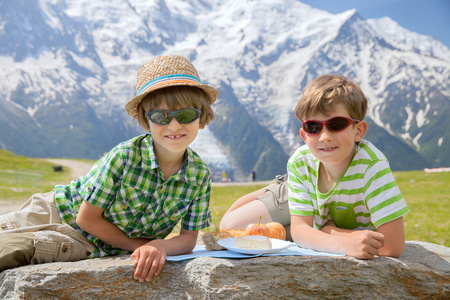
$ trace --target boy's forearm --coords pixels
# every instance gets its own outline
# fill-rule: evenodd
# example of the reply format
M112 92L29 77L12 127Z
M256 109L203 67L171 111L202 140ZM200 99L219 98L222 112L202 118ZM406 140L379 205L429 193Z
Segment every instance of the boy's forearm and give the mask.
M104 218L103 215L104 210L84 200L80 207L80 209L76 218L76 222L79 227L97 238L115 247L129 251L133 251L137 248L149 241L148 240L142 239L134 239L130 238L121 230L115 225Z
M181 230L180 235L166 240L158 239L150 241L145 245L150 245L165 251L167 255L179 255L188 253L192 251L196 244L197 239L198 231L193 231Z
M375 232L381 233L384 237L384 241L383 246L379 250L378 256L382 256L399 257L402 253L404 247L405 241L403 222L403 218L400 218L384 224L379 227ZM361 231L351 230L339 228L330 220L321 230L325 233L332 235L341 236L349 236L357 232L363 232Z
M336 253L342 253L354 257L362 259L372 259L375 255L379 255L379 249L384 245L384 236L380 233L367 230L355 231L336 228L332 222L326 224L322 230L315 229L312 225L313 221L313 217L309 216L291 216L291 233L294 241L300 246L320 251L326 251Z
M342 237L329 234L314 228L313 225L313 216L297 216L291 215L291 235L295 243L302 247L313 249L319 251L326 251L336 253L345 253L342 248Z
M141 239L129 238L126 233L121 230L116 226L110 222L102 218L88 225L86 225L82 229L101 240L115 247L125 250L129 251L133 251L149 241L145 239Z
M321 231L328 234L333 235L340 236L344 236L349 234L353 232L355 230L351 230L339 228L335 226L334 222L331 221L322 227Z
M168 255L174 255L183 254L191 251L195 247L197 235L194 237L191 235L182 234L169 240L163 240L159 239L153 240L149 240L141 238L130 238L121 230L113 224L105 219L101 218L82 229L112 246L132 252L143 245L148 244L165 250Z
M336 253L344 253L340 246L341 241L341 237L331 235L306 225L299 225L295 227L291 227L291 234L295 243L302 247L313 249L319 251L326 251Z

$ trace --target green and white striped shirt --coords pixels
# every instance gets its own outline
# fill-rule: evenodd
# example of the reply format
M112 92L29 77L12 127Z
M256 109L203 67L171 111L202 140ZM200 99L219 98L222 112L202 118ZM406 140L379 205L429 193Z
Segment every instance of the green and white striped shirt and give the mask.
M55 200L60 213L61 221L70 225L92 241L97 247L90 257L97 257L120 254L126 252L121 249L115 248L82 230L75 222L81 203L85 200L92 204L104 209L104 218L114 224L131 238L139 238L154 239L166 237L181 219L181 228L188 230L198 230L208 227L211 221L211 213L209 209L209 204L211 185L211 174L207 166L194 151L188 147L186 153L184 162L180 170L165 182L154 152L151 135L141 135L118 145L97 162L86 176L73 181L68 185L59 185L55 187Z
M347 169L342 175L337 184L325 194L318 191L318 173L320 162L311 153L307 145L298 148L288 161L288 184L289 206L291 215L314 216L314 228L321 229L331 219L339 228L352 229L363 229L374 230L379 226L402 216L410 211L396 183L388 162L383 153L368 141L362 140L356 148L355 153Z

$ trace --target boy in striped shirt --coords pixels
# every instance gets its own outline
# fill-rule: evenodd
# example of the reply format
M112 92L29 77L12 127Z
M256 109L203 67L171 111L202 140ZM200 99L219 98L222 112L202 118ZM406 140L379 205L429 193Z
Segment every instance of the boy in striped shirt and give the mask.
M306 144L296 150L288 162L288 199L291 218L291 233L294 241L300 246L317 250L341 253L361 259L371 259L376 255L398 257L403 251L405 239L404 234L403 217L409 210L398 188L386 158L374 145L363 139L367 129L367 123L363 120L366 113L367 101L360 87L343 76L333 75L324 75L313 80L304 90L295 109L295 115L303 123L299 133Z

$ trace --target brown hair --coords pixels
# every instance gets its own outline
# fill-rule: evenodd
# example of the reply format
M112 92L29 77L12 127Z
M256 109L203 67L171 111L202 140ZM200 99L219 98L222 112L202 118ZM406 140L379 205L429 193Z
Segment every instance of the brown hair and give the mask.
M203 112L200 117L200 126L208 125L215 117L208 98L202 90L196 87L184 86L172 86L156 90L150 93L139 103L137 117L138 121L142 128L148 131L150 130L149 121L146 116L146 113L153 110L162 103L165 102L169 109L169 110L173 111L185 108L194 108L199 109Z
M342 104L347 110L351 118L363 121L367 108L367 101L363 92L358 84L349 80L345 77L340 75L323 75L311 81L303 91L295 109L295 115L300 121L304 122L308 116L317 114L330 115L335 109L337 105Z

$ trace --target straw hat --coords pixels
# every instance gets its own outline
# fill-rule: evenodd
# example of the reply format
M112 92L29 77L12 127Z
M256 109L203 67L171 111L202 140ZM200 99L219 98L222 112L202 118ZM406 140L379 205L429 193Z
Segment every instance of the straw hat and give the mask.
M210 104L214 103L218 95L218 91L214 88L210 86L202 84L198 74L195 68L189 60L181 56L175 55L168 56L158 56L146 62L139 70L137 74L136 92L136 96L125 104L125 109L128 114L134 117L137 115L137 109L138 105L145 96L151 92L159 89L174 86L190 86L197 87L203 90L209 99Z

